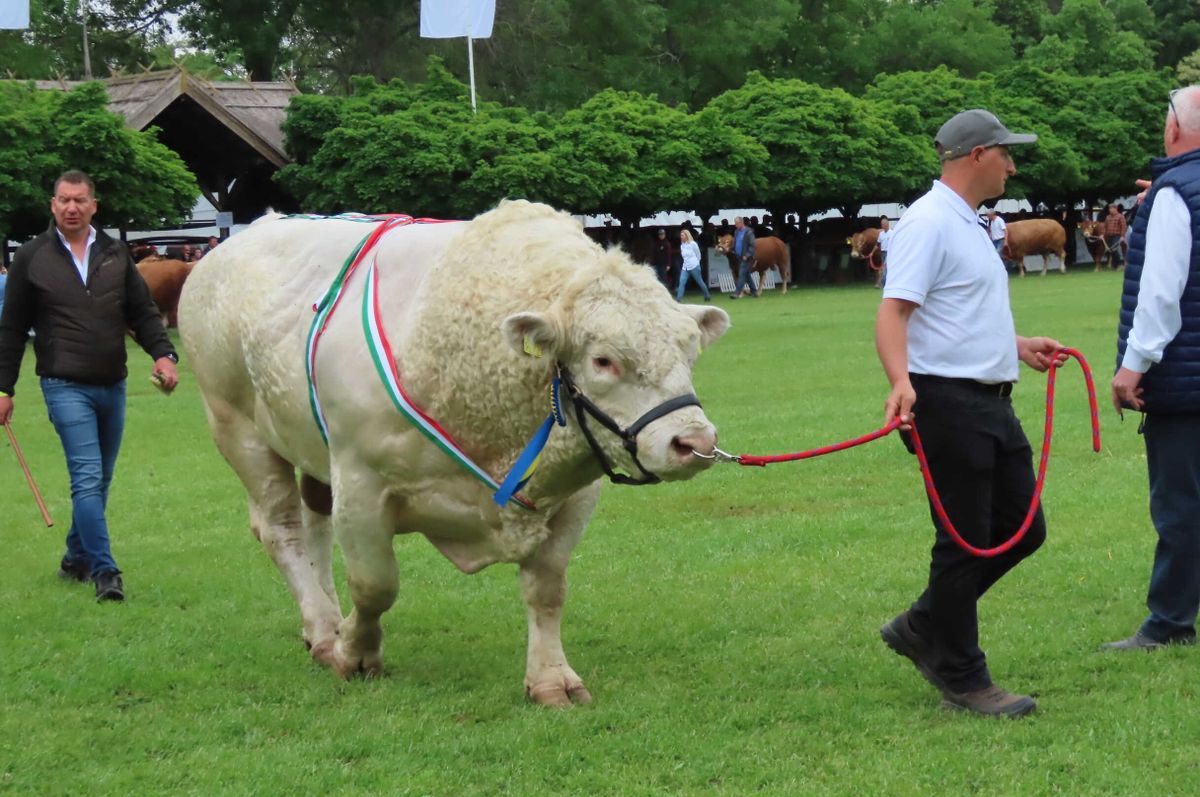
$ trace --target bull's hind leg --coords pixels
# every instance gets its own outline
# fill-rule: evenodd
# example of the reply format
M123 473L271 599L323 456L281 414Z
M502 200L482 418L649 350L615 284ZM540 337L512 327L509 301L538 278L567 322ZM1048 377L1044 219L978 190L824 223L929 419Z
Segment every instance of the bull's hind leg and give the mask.
M300 609L303 622L303 639L316 657L330 649L342 615L331 587L332 577L320 571L329 569L327 552L322 565L321 543L313 540L314 530L319 534L320 522L307 529L302 516L300 496L293 466L273 451L259 435L252 422L232 407L223 403L208 401L207 406L214 438L219 449L241 480L247 492L251 529L277 566Z
M527 668L524 681L526 693L530 699L544 705L564 707L575 703L590 703L591 696L578 675L567 662L561 640L561 621L567 592L566 571L571 553L581 536L598 498L599 482L578 493L550 520L551 534L532 555L520 563L520 584L526 607L528 626Z

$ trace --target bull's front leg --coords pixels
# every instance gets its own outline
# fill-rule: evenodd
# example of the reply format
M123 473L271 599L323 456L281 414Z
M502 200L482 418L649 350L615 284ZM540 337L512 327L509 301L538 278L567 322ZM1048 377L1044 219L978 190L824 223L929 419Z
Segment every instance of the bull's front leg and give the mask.
M561 622L567 591L566 571L571 553L581 536L595 506L599 491L598 482L574 495L549 521L550 535L536 551L520 563L520 582L527 613L528 631L527 666L524 683L527 696L538 704L566 708L573 703L589 704L591 696L578 675L567 662L561 640Z
M359 473L352 478L340 479L335 471L333 490L334 496L333 519L334 532L343 553L353 610L340 624L337 638L327 662L338 675L347 679L359 674L370 677L383 674L380 617L393 605L399 590L398 569L393 546L395 528L387 512L382 484Z

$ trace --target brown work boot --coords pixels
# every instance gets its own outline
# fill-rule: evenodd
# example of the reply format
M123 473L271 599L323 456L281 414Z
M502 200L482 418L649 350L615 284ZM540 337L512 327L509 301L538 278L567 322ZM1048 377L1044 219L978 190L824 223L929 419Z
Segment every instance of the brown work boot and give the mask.
M910 618L910 611L905 611L883 626L880 630L880 636L888 647L896 653L910 659L926 680L940 690L945 690L945 683L936 673L933 656L928 642L918 635L911 625Z
M957 693L944 689L942 706L949 709L970 711L984 715L993 716L1021 717L1034 711L1036 703L1031 697L1012 693L995 684L983 689L962 693Z

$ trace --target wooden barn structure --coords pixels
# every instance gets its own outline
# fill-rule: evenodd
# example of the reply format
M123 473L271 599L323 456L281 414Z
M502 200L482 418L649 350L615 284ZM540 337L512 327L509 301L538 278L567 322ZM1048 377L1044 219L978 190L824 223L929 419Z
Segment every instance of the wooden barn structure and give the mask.
M179 155L194 175L204 196L217 210L231 212L235 223L247 223L270 207L284 212L297 209L297 202L271 179L278 169L291 161L284 151L282 125L290 99L301 92L290 82L208 81L177 67L130 76L117 76L102 80L110 99L109 108L125 117L129 127L139 130L152 126L160 127L159 140ZM37 81L41 89L69 89L79 83L71 81Z

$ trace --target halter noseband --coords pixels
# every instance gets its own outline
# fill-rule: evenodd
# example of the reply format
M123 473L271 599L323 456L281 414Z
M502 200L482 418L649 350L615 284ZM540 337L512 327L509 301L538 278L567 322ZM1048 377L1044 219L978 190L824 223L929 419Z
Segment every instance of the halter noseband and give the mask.
M569 370L562 362L556 364L560 379L575 409L580 428L592 451L605 473L613 483L628 485L647 485L661 482L661 478L647 470L638 459L636 436L650 423L678 409L689 406L702 406L694 394L681 395L663 402L645 413L629 426L624 429L609 415L582 393ZM643 475L639 478L617 473L587 424L586 415L591 415L594 420L619 437L634 463Z

